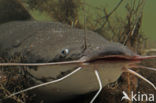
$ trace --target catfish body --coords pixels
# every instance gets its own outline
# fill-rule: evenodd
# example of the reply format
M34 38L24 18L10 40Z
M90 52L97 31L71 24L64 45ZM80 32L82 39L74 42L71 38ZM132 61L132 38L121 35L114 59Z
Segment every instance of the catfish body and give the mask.
M116 43L112 43L107 41L103 37L96 33L91 31L86 31L87 43L87 49L84 50L84 38L85 34L84 30L74 28L70 26L55 22L49 22L27 21L16 21L12 22L5 23L0 25L0 56L7 58L17 55L15 54L20 54L26 58L24 62L34 63L41 62L52 62L73 60L77 60L84 56L89 57L99 56L100 54L105 55L112 55L116 54L133 56L136 55L124 46L120 44ZM68 98L94 91L98 89L98 85L93 71L95 68L99 70L102 80L103 87L109 83L113 82L118 79L121 74L122 63L114 63L112 66L112 63L102 63L104 64L99 64L95 66L89 66L87 67L63 81L59 83L53 84L43 87L39 88L34 91L40 94L43 98L50 97L45 99L52 102L61 101ZM30 73L36 84L38 84L60 78L80 66L75 64L74 65L52 66L40 66L35 69L28 69L27 71ZM64 52L67 48L68 52L66 55Z

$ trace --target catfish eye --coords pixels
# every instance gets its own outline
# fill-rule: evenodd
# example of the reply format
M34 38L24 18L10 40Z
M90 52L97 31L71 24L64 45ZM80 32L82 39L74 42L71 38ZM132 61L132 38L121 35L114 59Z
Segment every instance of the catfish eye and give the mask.
M69 53L69 49L65 49L61 51L61 55L64 56L68 55Z

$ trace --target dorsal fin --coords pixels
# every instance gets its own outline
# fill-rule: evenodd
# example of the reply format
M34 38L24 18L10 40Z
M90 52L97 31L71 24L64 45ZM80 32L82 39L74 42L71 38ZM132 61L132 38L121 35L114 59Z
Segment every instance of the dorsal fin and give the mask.
M24 20L28 20L32 19L32 17L29 13L25 8L25 6L24 8L22 4L21 6L21 3L17 0L0 0L0 24L5 23L11 21Z

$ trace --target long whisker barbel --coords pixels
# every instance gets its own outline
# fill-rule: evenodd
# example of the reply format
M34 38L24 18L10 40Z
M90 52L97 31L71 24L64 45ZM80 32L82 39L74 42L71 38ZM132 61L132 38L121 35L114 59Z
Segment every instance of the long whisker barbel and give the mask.
M67 78L77 72L83 68L81 67L79 67L73 71L65 76L59 79L48 82L44 83L34 86L31 87L20 91L18 92L16 92L8 96L8 98L13 96L24 92L29 91L36 88L48 85L50 84L59 82Z
M156 86L150 81L141 75L134 71L130 69L125 69L125 73L126 72L130 73L138 77L143 80L149 84L156 90Z
M135 65L134 68L141 68L149 70L156 71L156 68L148 67L139 65Z
M60 65L73 64L78 63L82 63L85 61L79 60L75 60L71 61L60 62L56 62L52 63L54 62L50 63L0 63L0 66L45 66L56 65Z
M90 102L91 103L93 103L98 96L102 90L102 84L99 74L97 70L94 71L98 81L99 85L99 89L96 94L92 99Z

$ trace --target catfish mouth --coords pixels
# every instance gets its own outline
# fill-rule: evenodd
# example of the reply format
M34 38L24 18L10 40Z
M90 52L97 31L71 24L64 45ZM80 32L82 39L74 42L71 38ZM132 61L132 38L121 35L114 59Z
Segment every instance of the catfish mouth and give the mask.
M108 56L101 56L95 57L87 61L87 62L91 63L96 62L136 62L137 63L142 61L143 60L147 59L156 58L156 57L148 56L141 56L137 55L135 56L121 55L110 55Z

